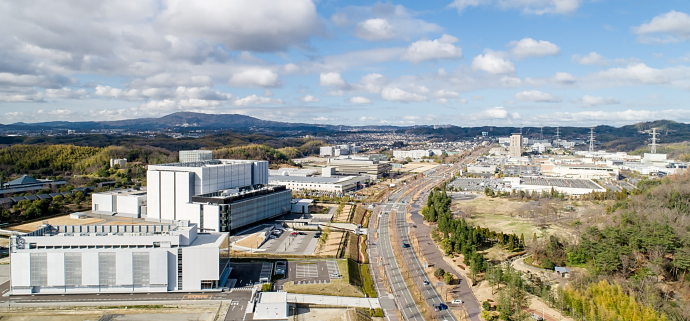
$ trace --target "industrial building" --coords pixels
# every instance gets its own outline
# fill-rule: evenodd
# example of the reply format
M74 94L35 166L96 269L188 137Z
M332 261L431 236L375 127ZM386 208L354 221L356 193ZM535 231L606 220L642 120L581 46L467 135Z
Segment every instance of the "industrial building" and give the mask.
M359 153L362 149L361 147L354 144L341 144L343 145L329 146L325 146L320 148L320 156L325 157L330 157L341 156Z
M560 193L564 193L568 195L581 195L593 192L606 192L605 188L588 179L574 179L556 178L534 177L510 177L503 180L510 185L510 189L521 190L527 192L550 192L552 189Z
M19 193L23 193L35 191L39 191L45 189L55 190L56 189L67 184L67 182L63 180L36 179L27 175L23 175L16 179L12 180L8 182L2 182L2 188L0 188L0 195L6 194L11 195Z
M179 152L179 161L182 163L195 162L208 161L213 159L212 152L211 150L187 150Z
M228 259L221 259L221 253L227 251L227 233L198 233L197 226L186 221L179 221L172 225L113 225L53 226L45 224L33 232L10 237L11 272L10 295L77 293L139 293L185 291L220 291L230 272Z
M281 185L291 190L304 191L310 191L343 192L360 189L366 185L371 177L367 176L338 176L326 177L312 176L308 177L294 176L269 176L269 185Z
M493 174L497 172L497 166L495 165L469 165L471 166L467 166L467 173L489 173Z
M521 134L514 134L510 136L509 156L512 157L520 157L522 154L523 139Z
M434 153L434 152L430 150L394 150L393 153L393 157L400 160L408 158L408 157L412 159L419 159L423 157L429 157L435 154Z
M212 160L210 161L156 165L149 165L147 173L147 220L152 221L168 222L178 220L188 220L198 225L200 230L211 230L225 232L232 231L289 213L291 192L280 186L268 186L268 162L247 160Z
M373 179L377 179L382 177L392 169L392 165L387 162L372 160L342 159L328 159L328 166L334 167L337 174L342 175L361 176L365 175L370 177Z
M92 196L92 212L95 214L104 214L111 215L116 214L121 216L134 217L139 218L146 215L146 197L147 193L145 187L141 190L135 189L116 190L99 193L94 193Z

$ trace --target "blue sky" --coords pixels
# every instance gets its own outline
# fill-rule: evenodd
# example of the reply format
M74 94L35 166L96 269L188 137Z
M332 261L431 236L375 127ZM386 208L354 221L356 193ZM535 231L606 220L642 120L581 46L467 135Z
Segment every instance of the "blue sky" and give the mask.
M133 1L90 1L79 4L69 1L0 1L0 21L5 22L0 34L0 123L52 121L113 120L146 117L157 117L175 112L238 113L278 121L355 125L376 124L401 125L425 124L482 125L620 125L659 119L690 122L690 110L687 106L690 81L690 1L561 0L467 0L379 2L361 1L261 0L212 1L137 0Z

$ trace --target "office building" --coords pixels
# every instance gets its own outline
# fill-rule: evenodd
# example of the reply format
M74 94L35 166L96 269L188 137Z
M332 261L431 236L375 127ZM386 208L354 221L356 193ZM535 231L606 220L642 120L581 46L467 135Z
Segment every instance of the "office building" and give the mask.
M290 209L290 200L291 192L280 186L268 186L268 162L247 160L212 160L210 161L156 165L149 165L147 173L147 220L152 221L168 222L178 220L188 220L198 225L201 230L209 230L225 232L239 229L288 213Z
M328 159L328 166L334 167L337 174L342 175L357 176L361 176L365 175L370 177L373 179L377 179L382 177L392 169L391 163L372 160L339 159Z
M299 191L320 191L341 193L362 188L367 184L370 178L369 176L340 176L324 177L312 176L308 177L292 176L269 176L269 185L276 185L285 186L287 189Z
M512 134L510 138L509 156L512 157L520 157L522 154L523 139L521 134Z
M172 225L113 225L53 226L45 224L33 232L10 237L11 274L10 290L12 295L77 293L142 293L184 291L220 291L230 272L227 258L221 258L221 252L227 251L227 233L198 233L197 226L186 221L179 221Z
M325 157L345 156L346 155L355 154L361 152L362 147L354 144L343 144L341 145L320 147L320 156Z
M188 150L184 151L179 151L179 161L182 163L195 162L208 161L213 159L212 150Z

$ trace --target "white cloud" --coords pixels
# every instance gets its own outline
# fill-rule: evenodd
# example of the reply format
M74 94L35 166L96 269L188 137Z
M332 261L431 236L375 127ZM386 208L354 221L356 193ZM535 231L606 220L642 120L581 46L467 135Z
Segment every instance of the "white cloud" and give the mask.
M321 73L320 76L320 80L319 85L322 86L327 86L339 88L346 88L348 87L348 83L343 79L339 73L335 72L329 72L325 73Z
M111 86L106 86L98 85L95 89L94 94L105 98L111 98L133 100L137 100L143 98L140 91L136 89L122 90L124 89L109 87Z
M569 85L574 84L576 81L575 77L572 74L564 72L557 72L553 78L553 80L560 84Z
M467 99L463 98L459 99L458 98L458 103L465 104L469 103L468 102Z
M360 79L359 83L354 85L355 89L363 90L367 91L371 93L380 93L385 85L388 84L389 80L381 74L376 73L372 73L364 76Z
M502 76L499 80L504 87L512 87L519 86L521 85L523 81L519 78L518 77Z
M394 5L390 3L379 3L369 7L359 6L351 6L341 9L331 17L331 21L338 27L345 27L354 26L354 35L359 38L370 41L383 41L396 39L403 40L409 40L410 38L432 32L439 32L443 30L440 26L418 19L413 18L414 14L401 5Z
M426 101L427 97L423 95L418 94L405 91L399 88L386 87L382 91L382 98L386 100L393 101Z
M348 100L352 103L359 104L370 104L372 101L369 99L365 97L361 96L355 96L357 97L353 97Z
M472 66L473 70L481 70L493 74L501 74L512 73L516 71L514 64L510 61L499 56L499 54L488 49L484 54L480 54L473 59Z
M506 46L511 48L510 53L514 56L518 58L541 57L556 55L560 52L560 48L556 45L548 41L540 40L538 41L531 38L525 38L518 41L512 41Z
M227 49L233 51L243 50L264 52L269 51L285 50L293 46L303 45L315 33L319 33L322 28L314 3L310 0L252 0L212 1L163 1L164 11L156 18L156 23L165 30L175 35L203 39L209 39L224 44Z
M476 100L483 100L484 98L483 96L479 95L475 96L474 97L473 95L472 100L478 101Z
M672 10L670 12L659 15L655 17L648 23L644 23L636 27L632 27L633 32L639 35L638 40L644 43L672 43L690 40L690 16L685 13Z
M320 100L320 99L315 97L311 95L307 95L305 96L300 98L300 100L306 103L317 102L321 101Z
M434 98L435 97L440 98L447 98L445 99L452 98L459 98L460 96L457 92L451 91L442 90L438 90L433 93Z
M181 86L196 87L208 87L213 86L213 82L210 76L194 75L186 75L178 74L162 73L142 79L140 78L135 79L129 83L128 87L133 88L152 88L175 87Z
M254 95L247 96L236 100L232 102L232 105L237 106L248 106L255 105L276 104L281 104L284 102L280 99L273 99L269 97L265 97Z
M336 96L340 97L344 96L344 92L341 90L332 90L328 92L323 95L330 96Z
M608 61L604 57L599 54L595 52L590 52L589 54L585 56L581 56L578 54L573 55L571 59L571 61L582 65L599 65L604 66L608 65Z
M448 102L448 100L444 98L439 98L434 101L439 104L440 104L445 106Z
M618 104L621 102L616 99L612 97L604 98L606 97L598 97L586 95L581 98L575 100L576 103L583 103L592 106L607 105Z
M414 63L418 63L423 61L447 59L458 59L462 57L462 49L452 44L458 41L458 38L445 34L441 38L434 40L422 40L412 43L408 48L406 53L402 56L402 60L410 61Z
M661 69L652 68L642 63L633 63L624 68L611 68L607 70L601 71L592 76L597 80L604 81L611 85L627 85L625 84L635 85L672 84L675 82L680 82L680 85L690 77L690 68L683 66L673 67Z
M266 69L250 69L241 72L233 74L229 81L230 85L242 87L275 87L280 84L280 80L278 74L270 70Z
M463 115L463 117L472 120L481 120L502 119L508 119L512 118L514 119L519 118L519 114L515 113L509 113L502 105L497 107L489 108L479 112L467 115Z
M396 37L395 31L393 27L386 19L378 18L369 19L359 23L355 28L354 33L359 38L371 41L377 41L388 40L392 39Z
M84 98L88 96L88 92L84 89L73 90L69 88L61 88L59 89L46 89L45 92L46 97L51 98L61 98L80 99Z
M454 0L449 6L457 9L460 14L461 14L463 10L469 7L476 7L486 5L495 5L504 9L518 9L527 14L535 14L539 15L548 14L567 14L575 12L579 7L579 0Z
M525 91L514 94L514 98L518 101L539 102L561 102L562 100L561 98L552 96L550 94L535 90Z
M534 122L543 123L552 123L556 124L571 123L578 125L596 125L604 123L611 124L628 124L638 122L648 121L654 119L672 119L676 121L686 122L690 121L690 110L686 109L650 110L635 110L630 109L622 111L585 111L573 113L571 112L561 112L537 115L532 117Z

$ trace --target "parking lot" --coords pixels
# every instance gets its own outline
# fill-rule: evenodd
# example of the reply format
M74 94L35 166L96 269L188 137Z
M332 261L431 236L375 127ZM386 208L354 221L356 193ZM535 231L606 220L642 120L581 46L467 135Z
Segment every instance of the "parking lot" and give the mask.
M265 249L264 253L273 254L313 255L315 251L318 243L318 238L313 237L317 234L317 231L296 231L297 235L291 236L291 231L286 231L276 238L270 239L263 244L259 249Z
M296 284L309 284L330 283L331 278L332 279L340 278L340 272L337 264L335 260L328 261L287 261L287 274L286 278L276 281L276 289L280 290L286 282L293 282Z
M249 263L231 262L230 265L233 269L229 277L227 285L229 287L245 287L252 286L256 283L259 283L259 278L260 280L262 270L264 266L264 263Z
M476 191L483 192L486 186L494 190L501 187L502 187L503 179L472 178L457 178L450 183L453 187L462 189L462 191Z

